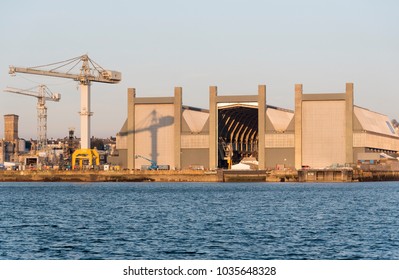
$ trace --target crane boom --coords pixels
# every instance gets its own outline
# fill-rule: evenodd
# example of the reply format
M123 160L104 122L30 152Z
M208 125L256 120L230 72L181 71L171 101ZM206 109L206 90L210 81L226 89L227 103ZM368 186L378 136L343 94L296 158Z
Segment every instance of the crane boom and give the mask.
M14 75L12 74L19 73L32 74L37 75L50 76L63 78L67 78L71 79L78 80L79 75L64 73L57 72L53 71L47 71L34 69L30 68L26 68L20 67L10 66L9 69L9 74Z
M55 77L71 79L78 81L82 83L86 83L91 81L95 82L108 83L114 84L119 82L121 80L121 76L120 72L115 71L105 70L101 71L98 76L96 76L89 74L85 74L83 75L79 74L63 73L55 71L38 70L38 69L9 66L9 74L21 73L38 75Z
M43 93L41 91L37 92L29 90L25 90L9 87L8 87L4 89L5 92L9 92L23 95L30 96L38 98L42 98L47 101L54 101L58 102L61 98L61 95L57 93L47 93L47 96L43 90ZM41 94L45 94L42 97ZM43 86L42 84L40 87Z

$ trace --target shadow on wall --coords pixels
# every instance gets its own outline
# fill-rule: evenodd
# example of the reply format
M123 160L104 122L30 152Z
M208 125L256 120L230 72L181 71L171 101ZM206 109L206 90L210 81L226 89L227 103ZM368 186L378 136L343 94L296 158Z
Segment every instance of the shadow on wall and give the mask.
M158 158L158 148L157 144L158 140L158 129L169 126L174 124L174 116L163 116L159 114L156 110L153 110L149 115L145 117L141 123L137 124L138 129L133 131L120 132L120 136L126 136L130 134L140 134L138 133L149 131L151 135L151 152L150 156L152 161L157 162ZM140 154L139 150L136 154Z

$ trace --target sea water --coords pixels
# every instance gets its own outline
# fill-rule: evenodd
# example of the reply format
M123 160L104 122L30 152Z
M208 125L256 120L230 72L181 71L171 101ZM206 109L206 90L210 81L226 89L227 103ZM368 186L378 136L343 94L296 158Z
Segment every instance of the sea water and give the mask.
M164 260L175 259L275 259L279 260L298 259L399 259L399 182L374 182L368 183L303 184L299 183L0 183L0 259L160 259Z

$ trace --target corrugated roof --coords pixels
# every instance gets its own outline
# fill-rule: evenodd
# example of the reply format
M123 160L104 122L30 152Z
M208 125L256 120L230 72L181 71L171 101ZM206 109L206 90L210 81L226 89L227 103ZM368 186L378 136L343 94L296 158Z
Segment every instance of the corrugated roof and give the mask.
M367 131L386 135L399 137L395 132L392 126L390 119L385 115L368 110L360 107L354 106L354 113L362 127L363 130Z

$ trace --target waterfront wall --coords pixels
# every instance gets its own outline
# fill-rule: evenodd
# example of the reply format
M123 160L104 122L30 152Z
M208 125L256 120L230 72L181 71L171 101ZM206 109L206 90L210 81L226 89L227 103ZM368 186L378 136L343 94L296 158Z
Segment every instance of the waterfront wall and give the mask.
M202 171L153 171L149 170L143 171L135 170L137 171L119 171L115 172L99 171L0 171L0 182L33 182L37 181L72 182L143 182L147 181L160 182L217 182L218 180L216 172L210 173Z
M296 172L288 171L268 172L264 171L243 171L221 170L217 171L191 170L173 171L175 170L146 170L124 171L26 171L0 171L0 182L38 182L42 181L47 182L143 182L147 181L158 182L293 182L297 181Z
M302 169L298 171L298 178L299 182L349 182L353 181L353 170L351 169Z
M289 170L281 171L242 171L222 170L211 172L200 170L178 171L169 170L161 171L141 170L131 171L26 171L0 171L0 182L144 182L148 181L155 182L349 182L356 181L360 182L373 181L399 181L399 171L392 171L388 170L382 171L344 170L301 170L297 172Z

